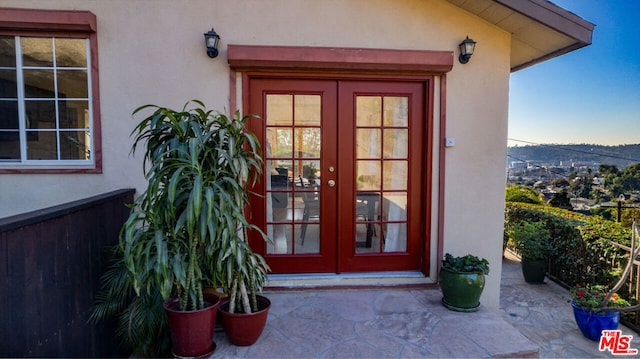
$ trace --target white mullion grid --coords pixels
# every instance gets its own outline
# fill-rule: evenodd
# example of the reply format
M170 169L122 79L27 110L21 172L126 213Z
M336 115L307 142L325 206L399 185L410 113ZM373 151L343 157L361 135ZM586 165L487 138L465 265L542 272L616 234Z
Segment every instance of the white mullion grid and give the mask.
M56 38L54 37L50 40L52 40L52 53L54 89L54 100L55 122L56 144L56 153L57 161L61 161L61 139L59 117L59 109L58 86L57 59L56 56Z
M85 39L86 51L86 57L87 61L86 65L87 77L87 89L88 111L89 121L88 126L90 146L89 147L89 159L90 163L94 163L94 157L95 153L94 146L93 123L93 90L91 65L92 63L90 41L89 39ZM84 128L83 131L87 131Z
M15 40L16 64L17 99L18 103L19 131L20 147L20 163L25 164L27 157L26 114L25 104L24 83L22 56L21 37L16 35Z

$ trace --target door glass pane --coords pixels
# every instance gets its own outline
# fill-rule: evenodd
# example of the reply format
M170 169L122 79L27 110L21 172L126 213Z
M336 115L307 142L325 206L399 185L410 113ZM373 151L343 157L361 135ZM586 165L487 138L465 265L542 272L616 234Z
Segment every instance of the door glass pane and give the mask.
M358 96L356 99L356 126L380 126L382 119L382 97L378 96Z
M358 159L365 159L372 158L376 159L380 158L381 154L380 150L381 136L381 130L377 128L360 128L356 130L357 139L356 140L356 155Z
M321 135L320 128L296 128L295 133L295 152L297 157L302 158L320 158L320 145Z
M383 164L384 171L383 176L383 190L407 190L408 170L408 163L405 161L384 161Z
M319 95L295 95L295 124L298 126L320 126L321 110L321 99Z
M292 125L293 121L293 95L270 94L266 96L267 103L266 107L267 125L270 126L281 125L283 126Z
M356 178L355 229L356 253L406 252L407 247L407 216L409 139L408 124L408 97L380 96L358 96L356 100Z
M292 128L284 128L274 127L272 128L267 128L267 132L268 156L278 158L291 158L293 151L293 143Z
M393 158L402 159L406 159L408 156L408 129L384 129L384 158L388 159Z
M362 160L358 160L356 166L356 186L357 190L381 190L381 161Z
M394 97L388 96L384 98L384 126L393 126L404 127L408 126L408 97Z
M320 126L321 106L321 97L317 95L268 94L266 98L267 104L267 149L266 164L270 174L267 183L267 233L275 242L267 247L267 254L283 254L294 255L319 253L321 241L319 176L321 163L321 130Z

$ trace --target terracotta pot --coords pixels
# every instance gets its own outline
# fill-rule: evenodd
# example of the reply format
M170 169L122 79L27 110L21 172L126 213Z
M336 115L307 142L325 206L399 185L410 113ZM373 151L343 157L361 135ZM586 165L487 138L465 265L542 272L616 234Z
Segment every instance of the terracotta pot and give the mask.
M233 345L240 346L249 346L255 343L261 335L266 323L271 304L269 299L261 295L257 295L258 311L250 314L242 313L229 313L229 299L225 300L219 307L222 318L223 327L229 340Z
M177 357L207 357L211 355L215 349L215 345L213 339L217 308L220 301L218 297L212 294L206 294L205 299L209 306L199 310L191 311L182 311L178 310L178 299L171 299L165 302L163 306L167 314L172 342L172 348L173 354Z

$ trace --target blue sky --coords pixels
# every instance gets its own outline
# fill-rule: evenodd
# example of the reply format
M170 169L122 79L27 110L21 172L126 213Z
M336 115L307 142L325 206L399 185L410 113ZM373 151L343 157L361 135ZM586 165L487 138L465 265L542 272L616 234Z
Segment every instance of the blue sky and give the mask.
M577 144L582 143L607 145L628 144L640 144L640 27L637 22L640 11L640 1L632 0L551 0L556 4L580 16L596 25L591 45L564 55L516 72L511 75L510 85L509 138L537 143L554 144ZM528 143L509 141L509 145L525 145Z

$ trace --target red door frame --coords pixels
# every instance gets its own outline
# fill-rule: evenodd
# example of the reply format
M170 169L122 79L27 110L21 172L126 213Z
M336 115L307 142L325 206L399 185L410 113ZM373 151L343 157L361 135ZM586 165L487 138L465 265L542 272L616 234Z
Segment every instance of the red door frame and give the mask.
M229 80L230 100L230 109L236 109L241 101L243 111L248 114L249 79L256 74L267 74L289 78L324 78L329 77L338 78L337 74L348 74L350 79L383 78L398 80L407 79L424 80L427 90L425 101L427 108L425 129L433 135L425 137L428 142L425 146L425 157L428 162L424 165L425 177L425 198L421 201L424 205L423 219L425 224L424 233L420 241L424 244L422 270L425 275L430 275L430 243L435 239L437 243L437 258L442 257L444 226L445 154L443 141L437 145L438 154L437 223L433 223L431 197L432 189L432 180L433 138L434 120L433 116L434 102L434 88L433 76L439 76L439 113L438 122L440 139L444 138L446 131L446 74L453 69L454 60L453 51L407 50L282 46L261 46L228 44L227 49L227 59L230 66ZM436 225L436 238L428 239L432 232L432 225ZM238 84L241 88L241 98L237 97ZM237 74L241 74L241 83L237 82Z

